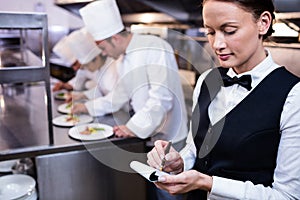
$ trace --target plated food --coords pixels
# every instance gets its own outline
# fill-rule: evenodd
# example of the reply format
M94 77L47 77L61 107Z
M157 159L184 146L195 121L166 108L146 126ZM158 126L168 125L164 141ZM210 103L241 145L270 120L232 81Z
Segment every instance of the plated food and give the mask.
M71 103L66 103L62 104L57 107L58 111L59 112L64 114L68 114L71 113L71 109L73 105L73 102L69 102Z
M93 118L91 116L87 115L75 115L65 114L67 115L62 115L53 119L52 121L54 125L59 126L66 127L70 127L81 124L85 124L89 123L93 121Z
M57 92L54 96L55 99L57 100L61 100L65 101L69 96L70 95L69 92L65 91L59 91L61 92Z
M99 131L105 131L105 128L101 127L100 128L96 127L92 127L86 126L86 129L82 131L80 131L80 134L89 135L93 133L97 133Z
M72 127L69 131L69 136L75 139L80 140L98 140L107 138L113 135L113 127L109 125L105 124L97 123L90 123L88 124L80 125Z

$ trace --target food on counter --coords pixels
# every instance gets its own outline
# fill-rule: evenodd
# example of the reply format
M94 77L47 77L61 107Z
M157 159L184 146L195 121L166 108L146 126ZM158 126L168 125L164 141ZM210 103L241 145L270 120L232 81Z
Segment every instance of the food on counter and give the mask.
M57 96L62 97L64 97L65 93L58 93Z
M66 105L66 109L68 109L72 107L73 103L71 102Z
M66 100L69 96L71 94L64 92L60 92L55 94L55 99L58 100Z
M78 116L74 115L69 115L66 117L66 121L68 122L72 122L74 124L80 121Z
M98 131L105 131L105 129L104 128L90 127L87 126L85 130L80 132L80 134L89 135Z

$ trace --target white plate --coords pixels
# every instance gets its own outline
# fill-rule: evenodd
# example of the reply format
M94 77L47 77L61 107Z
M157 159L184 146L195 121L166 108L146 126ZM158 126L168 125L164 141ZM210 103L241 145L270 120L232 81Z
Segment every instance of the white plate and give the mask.
M35 188L36 183L34 179L31 177L27 175L19 174L14 174L12 175L7 175L0 177L0 199L14 199L19 198L25 195L29 192L33 191Z
M16 160L12 160L2 161L0 163L0 172L10 172L12 171L12 167L16 162L17 164L18 159L14 159Z
M91 124L87 124L73 127L69 130L69 136L75 139L84 140L98 140L106 138L111 136L112 134L113 136L113 127L110 126L105 124L97 123L89 123ZM102 130L94 132L88 135L82 134L80 132L85 130L87 127L100 128L104 128L103 132Z
M29 193L25 195L24 196L17 199L18 200L37 200L38 197L36 189L34 188L31 193Z
M62 113L67 114L71 113L72 103L71 101L70 103L66 103L59 105L57 109L58 109L58 111Z
M54 98L57 100L66 100L68 96L68 92L64 91L60 91L58 92L54 95Z
M79 119L79 121L77 122L71 121L67 121L67 118L70 116L68 115L61 115L61 116L54 118L52 121L54 125L66 127L71 127L76 125L85 124L89 123L93 121L93 117L92 117L88 115L76 115Z

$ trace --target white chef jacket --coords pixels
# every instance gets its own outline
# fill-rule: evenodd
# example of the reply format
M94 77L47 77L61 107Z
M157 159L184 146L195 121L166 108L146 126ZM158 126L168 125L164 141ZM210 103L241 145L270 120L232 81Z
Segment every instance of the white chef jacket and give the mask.
M104 97L91 101L85 103L90 115L95 116L99 116L114 112L118 110L129 102L135 113L127 123L126 126L140 138L147 138L151 136L152 142L158 139L171 140L175 143L187 137L187 116L183 93L176 61L172 47L165 41L158 37L150 35L142 35L134 34L126 50L126 52L119 67L119 80L114 90Z
M272 187L265 187L261 184L254 185L250 180L245 182L214 176L213 181L212 189L208 197L210 200L221 199L253 199L257 200L268 199L280 200L289 199L300 199L300 126L300 83L297 83L292 89L288 95L281 115L280 126L281 136L277 158L277 164L274 173L274 181ZM215 98L211 103L208 109L210 121L214 124L223 117L248 95L253 89L250 91L236 84L229 87L221 87L221 89ZM230 68L227 74L231 77L235 76L239 77L246 74L250 74L252 78L252 88L254 88L272 71L280 66L274 63L269 51L266 59L250 71L238 75ZM185 170L192 169L196 156L196 148L190 132L187 141L187 145L180 153L185 161ZM199 77L193 96L194 106L197 102L202 82L210 70L208 70Z
M85 69L78 69L74 78L69 81L69 84L72 85L74 91L80 91L94 88L96 85L96 81L94 80L98 77L99 71L100 70L97 70L93 72L90 71Z
M89 99L94 99L103 96L107 95L108 93L112 91L115 86L117 82L118 78L117 66L118 66L122 58L122 56L120 56L120 58L116 60L113 59L109 57L106 60L106 61L102 67L98 70L97 69L97 73L93 74L95 76L93 76L91 81L97 85L86 91L84 91L85 96Z

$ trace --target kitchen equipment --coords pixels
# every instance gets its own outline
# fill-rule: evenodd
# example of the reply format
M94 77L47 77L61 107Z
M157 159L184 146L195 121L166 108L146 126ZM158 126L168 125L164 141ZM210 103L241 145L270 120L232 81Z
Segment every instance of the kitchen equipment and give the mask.
M48 123L49 143L50 145L54 143L53 134L52 118L51 95L50 81L49 68L49 62L48 39L48 26L47 15L44 13L26 13L0 12L0 30L3 32L8 32L12 30L19 33L20 38L20 47L21 52L24 52L23 49L25 41L26 35L26 30L40 30L42 38L37 38L37 42L41 42L42 49L40 55L40 59L41 61L39 65L22 66L21 62L21 66L9 67L0 68L0 84L11 83L39 82L45 82L45 90L46 100L48 119Z
M31 176L20 174L14 174L12 175L7 175L0 177L0 199L10 200L11 199L26 199L28 200L33 199L37 199L33 197L36 196L35 185L36 187L36 182Z
M34 166L33 161L29 158L23 158L21 159L16 162L15 163L12 167L12 172L15 174L25 174L29 175L34 176Z

